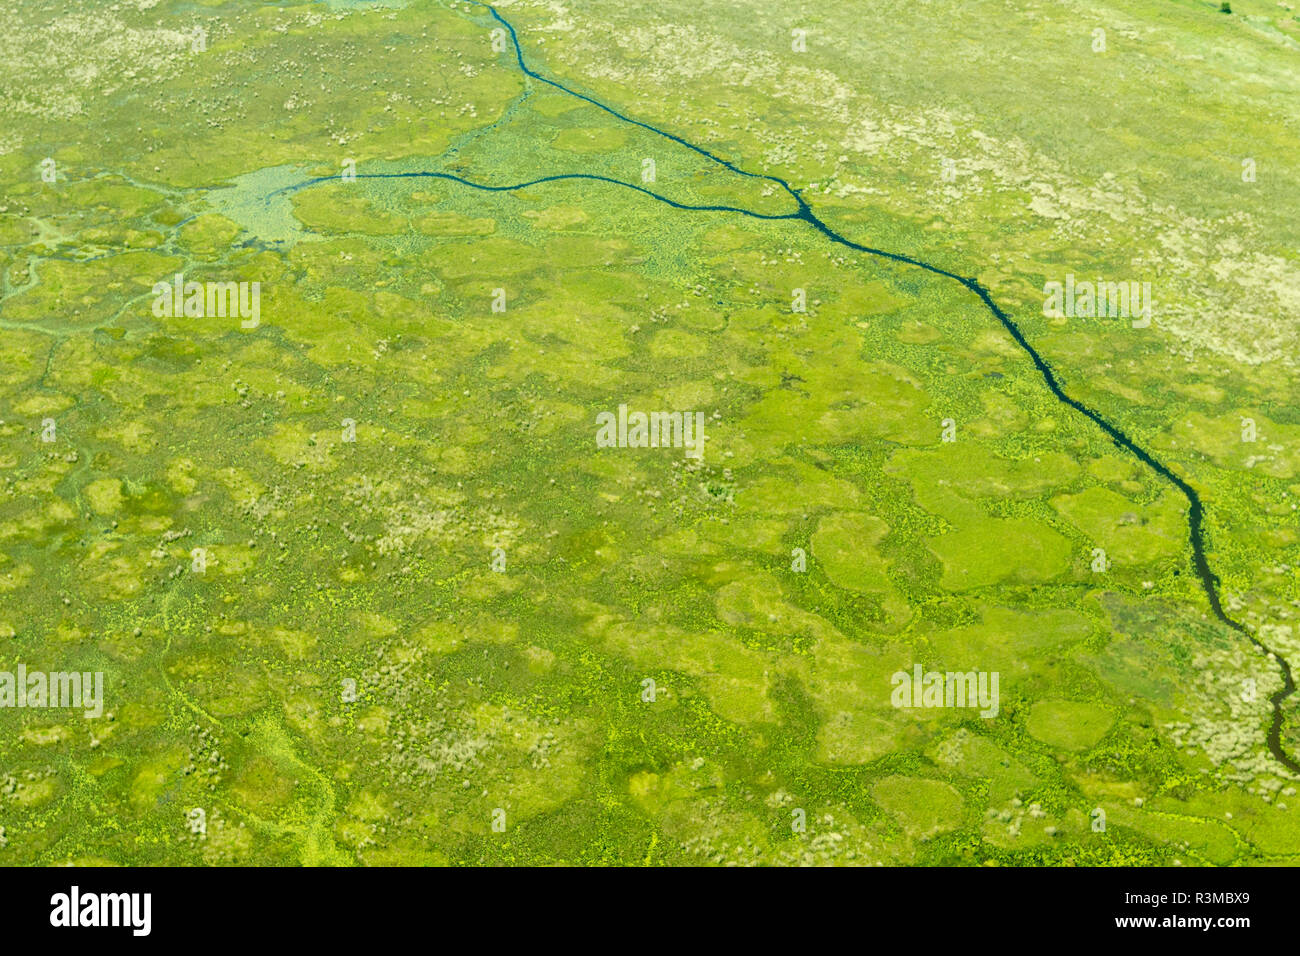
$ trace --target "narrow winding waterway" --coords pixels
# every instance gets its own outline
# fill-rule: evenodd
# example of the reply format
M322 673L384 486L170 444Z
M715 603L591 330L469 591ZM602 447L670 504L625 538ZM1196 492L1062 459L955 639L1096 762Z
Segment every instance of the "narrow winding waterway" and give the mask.
M677 210L729 212L763 220L797 220L806 224L834 243L865 254L915 267L961 284L981 301L1033 363L1049 391L1060 402L1090 420L1113 441L1178 490L1188 502L1188 528L1192 554L1192 564L1213 614L1220 622L1245 636L1252 644L1280 666L1284 686L1271 696L1272 722L1265 741L1274 758L1294 773L1300 774L1300 763L1285 752L1281 740L1284 702L1296 691L1290 664L1224 611L1219 591L1219 580L1210 566L1204 544L1204 509L1198 493L1183 479L1096 410L1067 394L1053 369L1025 337L1019 327L975 277L965 277L921 259L869 247L845 238L819 218L797 189L780 177L747 171L704 148L675 135L625 115L603 103L528 68L515 28L490 5L476 1L510 34L519 69L529 77L586 102L619 119L667 139L702 156L739 176L773 183L793 200L796 210L779 216L733 206L683 204L636 184L598 175L575 173L546 176L513 185L485 185L451 174L432 171L356 174L358 179L413 178L443 179L482 191L507 192L545 183L569 180L591 180L633 190ZM314 178L278 189L264 197L269 201L280 194L338 180L337 176Z

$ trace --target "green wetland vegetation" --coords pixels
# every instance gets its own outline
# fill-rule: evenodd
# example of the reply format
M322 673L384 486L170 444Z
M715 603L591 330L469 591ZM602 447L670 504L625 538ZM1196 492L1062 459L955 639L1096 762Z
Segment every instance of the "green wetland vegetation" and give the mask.
M491 11L468 3L0 3L0 277L0 670L103 672L105 713L0 706L0 864L1242 865L1294 863L1300 852L1297 781L1266 741L1279 698L1278 752L1300 754L1300 725L1281 662L1300 666L1298 416L1300 21L1287 3L1144 0L1121 3L666 3L502 4L531 77ZM1204 549L1232 628L1214 614L1190 547L1187 498L1052 391L1022 348L971 290L943 275L827 241L781 182L839 236L978 281L1054 371L1063 388L1186 481L1204 506ZM1152 282L1153 322L1044 314L1042 288L1065 278ZM675 448L596 447L597 416L619 408L704 413L704 457ZM998 708L894 705L895 675L924 671L998 674ZM260 283L259 319L155 309L154 286L178 275L196 283Z

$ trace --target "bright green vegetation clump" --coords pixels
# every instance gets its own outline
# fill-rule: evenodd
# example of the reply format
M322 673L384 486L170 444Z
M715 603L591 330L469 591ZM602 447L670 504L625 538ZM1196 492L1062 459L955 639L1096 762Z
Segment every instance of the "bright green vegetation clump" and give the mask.
M0 71L28 71L67 54L47 37L84 35L119 53L0 107L0 670L103 671L106 713L0 708L0 862L153 864L1174 864L1289 862L1297 851L1294 779L1264 747L1279 667L1213 617L1190 563L1185 500L1089 421L1064 406L978 299L949 278L833 245L803 221L679 209L613 183L570 178L498 193L412 173L437 171L487 186L583 173L634 184L685 206L724 205L774 217L795 211L782 191L522 74L484 9L461 3L179 4L9 6ZM1232 612L1294 664L1300 433L1287 283L1300 275L1294 131L1275 119L1295 102L1297 20L1274 6L1240 0L1231 19L1193 0L1096 7L939 2L873 11L845 0L798 22L785 4L594 2L561 18L545 3L509 7L530 67L745 167L785 177L844 236L980 278L1057 371L1066 387L1187 478L1205 501L1209 556ZM1154 325L1044 316L1039 288L1064 275L1163 278ZM597 448L596 415L619 407L704 413L704 457L675 448ZM157 314L152 288L179 273L196 282L260 282L260 319ZM922 672L999 674L998 709L893 706L895 676ZM1108 112L1113 135L1096 136L1089 112ZM1300 730L1288 716L1283 743L1295 754Z

